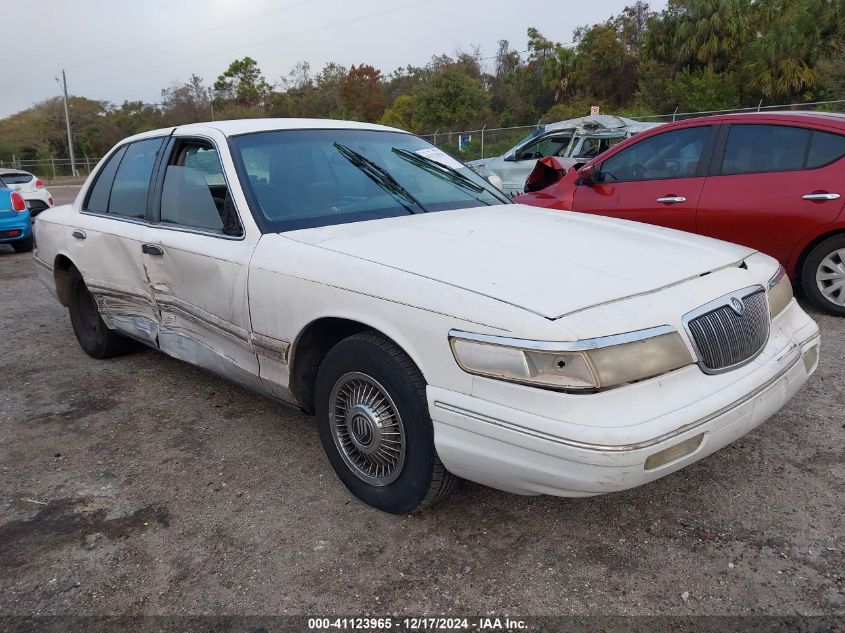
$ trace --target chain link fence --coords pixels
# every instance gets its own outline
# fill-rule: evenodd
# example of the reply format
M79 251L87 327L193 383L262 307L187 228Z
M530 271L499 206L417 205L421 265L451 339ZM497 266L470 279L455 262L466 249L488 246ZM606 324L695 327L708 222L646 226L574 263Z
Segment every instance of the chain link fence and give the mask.
M487 128L458 131L437 131L432 134L420 135L425 139L464 162L486 157L499 156L544 124L542 120L535 125L499 128ZM638 121L663 123L711 115L750 112L764 112L776 110L807 111L822 111L840 113L845 113L845 100L837 100L794 104L762 105L762 100L757 106L741 108L688 112L679 112L677 108L672 114L632 116L627 117Z
M70 158L32 159L24 159L0 160L0 169L16 169L26 171L34 174L41 179L50 182L76 176L85 179L96 166L101 158L92 158L84 157L76 160L76 175L73 174Z

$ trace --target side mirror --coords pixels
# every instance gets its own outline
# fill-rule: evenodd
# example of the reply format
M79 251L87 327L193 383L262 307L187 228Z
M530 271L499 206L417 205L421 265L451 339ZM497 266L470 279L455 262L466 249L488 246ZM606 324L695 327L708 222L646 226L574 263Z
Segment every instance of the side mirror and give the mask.
M515 151L511 151L506 154L503 158L503 160L508 162L512 162L516 160L516 153Z
M589 165L578 169L579 177L582 184L589 185L597 183L599 179L599 169L597 165Z

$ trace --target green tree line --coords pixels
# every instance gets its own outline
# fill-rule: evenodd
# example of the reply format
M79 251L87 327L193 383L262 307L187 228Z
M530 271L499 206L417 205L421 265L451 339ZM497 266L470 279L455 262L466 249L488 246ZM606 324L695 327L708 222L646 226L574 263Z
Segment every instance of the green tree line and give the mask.
M670 0L666 10L655 12L642 0L600 23L577 28L570 44L551 41L535 28L528 29L526 50L516 51L509 41L501 40L494 58L487 64L478 50L436 55L424 66L409 65L387 74L367 63L348 67L332 62L315 72L305 60L295 64L289 75L269 82L253 58L235 59L209 87L195 74L188 81L165 88L157 105L128 100L121 105L74 96L69 99L77 154L97 158L125 136L150 129L213 119L260 117L327 117L379 122L420 133L523 125L584 115L593 104L605 111L627 116L734 108L764 103L795 103L845 99L845 0ZM0 159L65 157L67 153L62 102L54 97L0 121Z

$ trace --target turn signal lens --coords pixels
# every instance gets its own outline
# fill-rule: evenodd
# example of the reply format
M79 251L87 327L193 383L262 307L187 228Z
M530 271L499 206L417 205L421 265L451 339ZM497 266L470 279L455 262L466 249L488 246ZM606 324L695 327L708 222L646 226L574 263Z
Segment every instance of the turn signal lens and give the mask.
M771 278L768 284L768 293L770 317L774 318L784 310L793 299L793 289L790 281L783 266L780 266L777 273Z
M651 470L678 460L695 452L703 442L704 434L702 433L652 455L647 458L644 466L645 470Z
M804 366L808 374L812 373L816 366L818 362L819 356L819 345L815 345L806 351L803 357Z

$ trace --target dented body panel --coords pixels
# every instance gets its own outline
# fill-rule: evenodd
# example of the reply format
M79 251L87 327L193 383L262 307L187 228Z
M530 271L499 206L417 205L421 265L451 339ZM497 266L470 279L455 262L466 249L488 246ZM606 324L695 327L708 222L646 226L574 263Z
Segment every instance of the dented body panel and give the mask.
M406 352L425 378L436 447L446 467L465 478L524 494L585 495L624 489L652 480L714 451L762 422L788 400L816 368L801 358L818 347L818 327L794 301L772 321L770 338L754 362L719 376L705 375L693 361L697 353L686 329L685 316L713 300L744 287L765 286L779 270L775 260L750 249L684 233L622 221L513 205L460 209L275 233L261 233L231 157L226 135L316 123L266 120L194 125L167 131L175 139L204 139L217 150L242 231L237 236L163 225L152 215L149 221L132 221L84 212L86 194L98 172L86 183L75 203L42 212L37 226L39 278L65 303L67 267L76 266L95 298L108 327L265 394L310 409L300 386L303 358L310 358L308 332L322 321L341 322L382 334ZM566 393L474 375L458 366L448 339L451 331L565 345L657 327L676 330L690 354L690 364L658 376L596 393ZM652 453L703 434L699 451L658 470L646 471L643 465ZM321 127L383 130L378 126L341 122L320 122Z

